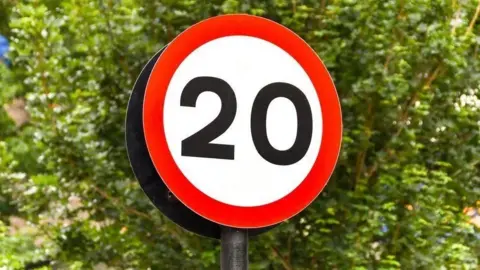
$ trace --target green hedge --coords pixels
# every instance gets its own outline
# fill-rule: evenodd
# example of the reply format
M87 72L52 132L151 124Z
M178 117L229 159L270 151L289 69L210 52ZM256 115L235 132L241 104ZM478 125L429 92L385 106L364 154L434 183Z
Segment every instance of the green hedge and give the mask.
M18 1L0 0L0 31L10 39L12 68L0 67L0 104L9 104L16 99L17 113L22 112L22 98L29 114L28 123L17 127L11 119L12 110L0 110L0 220L0 264L10 269L46 258L64 269L103 269L107 266L116 269L219 269L219 242L189 234L173 224L152 206L139 187L129 167L124 144L124 118L130 91L139 72L153 54L188 26L205 18L224 13L248 13L270 18L296 31L316 50L333 76L342 104L344 131L342 150L336 170L327 188L307 211L250 242L251 269L477 269L480 258L480 240L478 230L469 220L463 209L474 206L480 198L480 68L479 59L480 29L478 21L479 2L475 0L269 0L265 1L121 0L56 0ZM30 222L22 229L13 231L12 215Z

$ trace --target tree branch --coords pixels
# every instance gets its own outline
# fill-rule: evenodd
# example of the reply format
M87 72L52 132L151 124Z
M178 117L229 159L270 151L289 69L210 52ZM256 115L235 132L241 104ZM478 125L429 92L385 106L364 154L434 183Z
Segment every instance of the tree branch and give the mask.
M478 2L478 4L476 10L473 17L470 22L466 32L466 34L472 33L471 32L478 18L480 11L480 0Z
M95 185L93 185L94 190L98 193L103 197L108 200L112 201L114 204L128 213L139 216L148 220L153 221L153 219L147 214L139 211L133 208L127 207L122 204L119 200L119 199L113 197L106 192L101 189Z
M271 248L273 255L279 258L281 263L282 263L283 267L287 270L293 270L292 266L289 263L279 252L275 247L271 246Z
M137 210L133 208L124 206L120 201L120 200L110 195L106 192L95 185L92 185L94 190L98 193L104 198L112 202L116 206L121 209L130 214L138 216L153 222L155 221L151 218L151 216L143 212ZM175 229L171 229L167 226L163 226L167 232L171 234L180 244L183 248L188 248L187 242L183 240L181 236Z
M440 62L434 70L428 77L425 82L419 90L413 92L410 98L407 103L401 111L397 119L397 123L400 125L395 133L380 151L387 151L387 158L391 158L394 154L390 151L388 146L391 141L396 138L400 135L404 128L403 122L404 122L408 119L409 111L410 107L418 100L418 95L421 91L430 89L431 85L443 70L443 64ZM368 171L367 176L369 178L375 173L378 168L378 162L375 162L372 166Z

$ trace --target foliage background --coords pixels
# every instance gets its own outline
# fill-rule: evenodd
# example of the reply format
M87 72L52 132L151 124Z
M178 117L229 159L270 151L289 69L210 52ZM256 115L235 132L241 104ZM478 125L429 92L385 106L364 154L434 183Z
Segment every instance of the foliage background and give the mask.
M163 0L159 1L137 0L0 0L0 33L8 37L12 45L9 57L13 63L11 69L0 65L0 123L0 269L19 269L32 262L48 262L47 269L219 269L219 243L187 233L162 216L150 203L139 187L128 164L124 142L124 120L126 106L133 83L143 66L153 54L188 26L205 18L226 13L247 13L270 18L296 31L316 50L332 74L342 102L344 129L342 151L337 168L326 189L310 208L270 232L250 241L251 269L480 269L480 242L478 209L480 204L480 66L478 55L480 40L480 2L475 0L241 0Z

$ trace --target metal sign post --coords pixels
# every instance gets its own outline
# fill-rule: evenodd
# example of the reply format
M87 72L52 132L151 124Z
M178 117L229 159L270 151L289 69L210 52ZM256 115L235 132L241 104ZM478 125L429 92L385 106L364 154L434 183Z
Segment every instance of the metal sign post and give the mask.
M227 227L222 227L221 238L221 270L248 270L248 229L238 229Z

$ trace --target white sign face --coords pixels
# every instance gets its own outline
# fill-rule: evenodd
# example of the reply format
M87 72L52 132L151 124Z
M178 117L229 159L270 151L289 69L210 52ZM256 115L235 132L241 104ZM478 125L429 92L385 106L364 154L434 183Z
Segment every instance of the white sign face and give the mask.
M213 199L229 205L245 207L266 205L281 199L297 188L309 173L318 156L322 138L322 117L319 98L310 78L300 64L288 53L270 42L254 37L237 35L218 38L204 44L189 54L177 68L166 91L163 113L164 131L169 150L176 164L185 177L199 190Z

